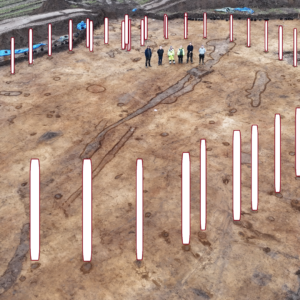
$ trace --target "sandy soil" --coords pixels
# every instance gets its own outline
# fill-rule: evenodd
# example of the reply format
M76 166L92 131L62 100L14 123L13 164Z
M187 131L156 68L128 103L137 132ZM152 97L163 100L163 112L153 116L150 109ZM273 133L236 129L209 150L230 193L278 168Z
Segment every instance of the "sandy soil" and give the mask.
M269 21L269 53L263 53L264 42L263 22L252 23L252 48L246 48L246 21L235 21L233 44L228 41L229 25L226 21L208 21L208 40L202 40L202 26L195 22L190 22L188 41L183 41L183 20L170 20L169 40L163 40L162 22L149 19L149 44L154 48L153 67L145 69L143 47L139 47L139 20L133 20L133 49L129 52L120 50L120 20L110 22L110 45L103 45L103 27L95 31L95 50L91 54L82 42L71 55L67 52L54 54L52 59L45 57L36 59L31 67L25 62L16 65L16 75L10 75L9 65L1 68L0 96L1 140L0 154L1 210L0 287L1 299L108 299L229 299L299 299L299 231L299 181L295 179L295 118L295 109L299 104L299 68L294 68L288 58L278 62L278 21ZM93 250L92 263L82 263L81 195L81 180L82 160L90 156L93 166ZM31 158L39 158L41 167L40 226L40 262L31 262L29 250L29 165ZM191 152L191 247L183 247L181 241L181 152ZM237 222L232 222L232 134L235 129L241 130L242 142L242 219ZM136 262L135 244L135 175L137 157L144 160L144 213L144 258L142 262ZM190 40L198 50L203 42L207 50L205 66L198 66L198 58L194 57L194 64L169 65L165 55L162 66L157 66L156 48L162 44L165 50L171 45L177 49L182 44L186 47ZM207 139L207 231L199 233L199 140L203 138ZM251 211L251 124L258 124L260 137L259 152L260 187L258 213ZM282 120L282 190L280 194L274 194L274 113L280 113ZM284 51L292 51L292 28L299 26L299 21L285 21L284 26Z

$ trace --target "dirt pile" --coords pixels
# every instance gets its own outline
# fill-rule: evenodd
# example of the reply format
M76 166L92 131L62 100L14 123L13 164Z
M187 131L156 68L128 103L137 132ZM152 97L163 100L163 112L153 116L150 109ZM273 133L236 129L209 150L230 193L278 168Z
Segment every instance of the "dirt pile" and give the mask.
M70 4L68 3L64 0L46 0L41 7L40 7L32 12L32 15L44 13L57 11L66 9L70 8Z

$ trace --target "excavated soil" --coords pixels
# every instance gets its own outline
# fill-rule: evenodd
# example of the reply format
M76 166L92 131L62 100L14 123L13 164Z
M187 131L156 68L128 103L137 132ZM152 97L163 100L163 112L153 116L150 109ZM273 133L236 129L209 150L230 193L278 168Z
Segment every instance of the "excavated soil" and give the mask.
M278 60L278 26L281 21L269 20L269 53L264 53L264 31L263 22L252 23L252 47L246 48L246 21L234 21L234 42L230 43L228 38L229 22L208 20L208 39L202 39L202 23L190 23L188 40L183 41L183 19L171 20L169 24L169 40L163 40L163 21L149 19L149 45L158 45L153 49L152 68L145 68L143 49L140 45L139 19L132 19L132 48L130 52L120 50L120 20L110 20L109 45L104 45L102 38L95 39L94 52L89 52L83 39L70 56L67 50L53 55L51 61L45 56L36 58L30 68L26 60L16 65L16 75L10 75L10 65L0 68L0 104L1 132L0 163L1 201L0 220L1 230L0 299L45 299L94 300L135 299L191 299L238 300L254 299L291 300L300 298L299 224L299 181L295 176L295 109L299 104L299 68L294 68L289 59ZM93 250L91 263L82 261L82 222L81 175L83 158L91 158L93 169ZM29 248L29 167L31 158L39 158L41 170L40 182L40 262L31 262ZM189 152L191 157L191 244L183 246L181 240L181 152ZM233 130L241 130L242 144L242 221L232 221L232 140ZM136 161L142 157L144 168L144 261L136 261L135 241ZM207 139L207 230L200 233L199 214L199 161L200 139ZM251 124L257 124L259 132L259 212L251 211ZM162 44L165 50L171 45L177 50L182 43L186 47L191 40L195 46L194 63L169 65L165 54L162 67L157 65L157 47ZM282 169L280 194L274 193L274 115L281 113L281 157ZM293 28L299 26L299 21L286 21L284 25L284 51L292 51ZM205 65L198 65L197 49L204 43L206 50ZM95 37L103 35L103 26L95 30Z

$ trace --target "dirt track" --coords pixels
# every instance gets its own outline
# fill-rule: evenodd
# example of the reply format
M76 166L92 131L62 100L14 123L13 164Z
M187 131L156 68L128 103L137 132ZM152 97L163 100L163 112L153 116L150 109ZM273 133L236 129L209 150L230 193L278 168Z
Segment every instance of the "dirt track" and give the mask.
M234 44L228 41L228 21L208 21L208 40L201 39L202 27L190 21L189 39L184 42L182 20L170 20L169 40L163 40L162 22L149 19L149 43L155 50L151 68L145 69L143 49L139 44L139 20L133 20L133 49L129 52L120 50L120 20L110 22L110 45L103 45L103 26L95 32L95 50L92 54L85 47L85 40L71 55L67 52L54 54L53 59L37 58L31 68L26 61L16 65L16 75L10 75L9 65L1 68L0 96L1 126L0 169L1 191L0 232L1 242L0 287L1 299L164 299L273 299L299 299L299 278L295 273L299 268L299 181L295 180L294 157L295 109L298 105L299 81L298 68L293 68L288 57L283 61L278 61L277 49L279 21L269 21L269 53L263 53L263 22L252 23L252 48L246 48L246 21L235 21ZM31 262L28 247L29 197L29 163L31 158L39 158L41 166L41 248L39 264ZM82 263L81 240L81 170L83 157L91 157L93 165L93 257L91 265ZM181 152L191 152L191 246L183 249L181 241ZM144 212L149 213L144 221L144 260L139 264L135 259L135 175L137 158L144 158ZM242 217L240 222L232 222L232 132L238 128L242 132ZM206 65L200 67L196 56L193 64L169 65L164 55L163 66L157 66L156 51L161 44L166 51L170 44L177 50L182 43L185 47L190 40L197 49L203 42L207 50ZM207 205L207 233L199 233L199 141L204 137L207 141ZM251 124L258 124L260 145L259 160L260 175L259 213L251 212ZM282 193L274 195L274 113L280 113L282 118ZM292 28L299 26L299 21L284 21L284 51L292 51Z

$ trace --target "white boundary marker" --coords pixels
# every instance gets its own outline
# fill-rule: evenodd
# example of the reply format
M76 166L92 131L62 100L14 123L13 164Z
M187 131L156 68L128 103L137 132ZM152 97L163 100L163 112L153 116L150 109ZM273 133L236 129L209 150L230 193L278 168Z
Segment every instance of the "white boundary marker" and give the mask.
M125 22L126 21L122 20L121 25L121 49L124 50L125 48Z
M233 16L234 15L230 14L230 42L233 42Z
M190 242L190 154L188 153L183 153L182 156L182 189L181 193L182 199L182 213L181 211L182 217L182 243L185 244L189 244Z
M186 13L184 13L184 39L187 39L188 35L188 14Z
M164 19L164 35L165 39L168 39L168 18L167 14L165 14Z
M82 163L82 241L83 261L91 261L92 257L92 163L90 159L84 159Z
M90 29L89 27L90 37L90 47L89 45L90 52L93 52L93 47L94 41L93 39L94 35L93 37L94 33L93 26L93 21L90 21L90 27L89 25Z
M275 154L274 153L275 163L275 174L274 178L275 182L275 192L278 193L280 192L281 188L281 118L280 114L275 114L275 131L274 142L275 150L274 148Z
M144 46L144 41L145 43L144 36L144 21L143 18L140 22L140 45L143 46Z
M107 44L109 43L109 20L106 16L104 26L104 43Z
M69 23L69 51L72 51L73 49L73 22L70 18Z
M252 210L254 211L258 210L259 188L258 190L259 179L258 181L259 171L259 164L258 157L259 159L258 146L258 140L259 142L258 133L258 125L252 125L252 133L251 144L252 148L251 153L251 158L252 164L251 162L252 174L251 178L252 182L251 189L252 196L251 194L252 200Z
M29 60L29 64L32 64L33 62L33 32L31 27L29 30L29 47L28 52Z
M11 74L15 74L15 41L13 37L11 39Z
M297 107L295 111L295 172L297 177L300 176L300 107Z
M283 28L281 24L278 28L278 38L279 42L278 47L278 56L279 60L282 60L283 58Z
M200 143L200 229L202 230L206 230L207 208L206 206L207 202L207 165L206 144L206 140L201 138Z
M125 30L125 34L124 32L125 36L125 45L129 44L128 43L128 23L129 17L127 13L124 18Z
M293 62L294 67L297 67L297 30L298 29L294 28L293 33L293 49L294 53L293 57L294 63Z
M247 47L251 47L251 22L250 18L247 18Z
M136 168L136 259L138 260L142 260L143 258L143 163L142 159L137 159Z
M31 159L30 168L30 255L32 261L38 261L40 254L40 196L40 165L38 159Z
M234 130L233 133L233 218L235 221L240 220L241 214L241 132L238 130Z
M264 51L267 52L268 52L268 22L269 21L265 20L264 29Z
M48 24L48 56L51 56L52 54L52 24Z
M89 28L90 22L89 18L87 18L86 23L86 47L89 48L90 46L90 32Z
M203 14L203 38L207 38L207 14L205 11Z
M128 20L129 24L128 27L129 25L129 29L128 33L129 35L128 40L127 51L130 51L131 49L131 19Z
M144 16L144 24L145 30L144 37L145 35L145 40L148 40L148 17L146 16Z

